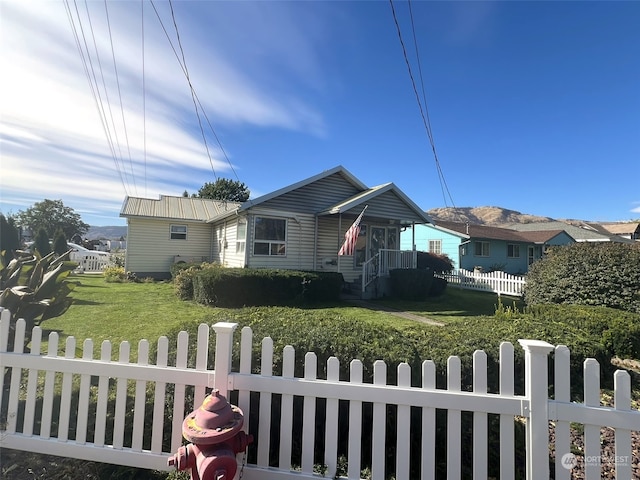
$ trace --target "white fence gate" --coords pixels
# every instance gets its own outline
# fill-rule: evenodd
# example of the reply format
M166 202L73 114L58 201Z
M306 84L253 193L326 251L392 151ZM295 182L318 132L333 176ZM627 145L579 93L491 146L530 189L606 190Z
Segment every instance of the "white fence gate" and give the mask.
M38 326L32 332L31 353L23 353L25 322L16 323L14 352L7 352L10 334L8 311L3 311L0 324L0 363L4 370L0 411L3 422L0 438L2 447L152 469L167 470L167 458L182 444L181 425L185 414L201 403L208 388L217 388L246 413L245 429L256 437L242 476L248 480L318 478L313 469L320 465L328 478L334 478L340 464L343 478L360 479L364 468L370 468L371 479L436 479L437 456L446 451L446 479L462 479L463 458L471 458L473 479L488 479L490 452L500 465L492 464L502 479L516 479L516 424L526 424L526 479L549 480L549 424L555 423L555 479L571 479L569 422L584 424L585 479L599 479L603 468L614 468L617 480L633 479L631 432L640 430L640 413L630 406L630 375L625 371L615 372L614 408L600 405L599 365L591 358L584 363L584 404L570 402L569 349L533 340L519 340L525 354L525 394L515 393L514 348L509 342L500 346L499 393L488 393L487 356L479 350L473 356L473 385L462 385L461 359L451 356L447 363L447 388L436 388L436 369L433 361L422 362L419 385L413 384L411 368L405 363L397 367L397 385L387 385L387 365L380 361L374 363L372 383L363 382L363 364L358 360L351 361L347 378L340 378L340 363L334 356L321 366L312 352L304 356L304 374L295 377L295 349L285 346L281 374L275 375L273 343L270 338L261 339L261 365L253 365L253 333L248 327L243 328L239 342L239 369L231 371L235 324L215 323L215 370L208 370L210 328L200 324L195 351L189 353L187 332L178 335L176 359L169 362L167 338L159 338L156 364L149 364L149 344L145 339L138 344L137 363L131 363L129 342L120 343L118 361L112 361L112 344L103 342L96 360L91 339L84 341L81 358L76 358L76 339L67 337L64 353L59 352L57 332L50 333L47 353L41 353L42 331ZM615 427L615 458L602 457L600 441L600 426ZM491 419L499 422L499 455L487 446ZM554 398L549 400L548 355L555 351ZM472 442L463 442L462 430L472 415ZM435 434L446 414L446 441ZM338 452L344 442L347 451ZM318 378L318 369L327 373Z
M513 275L500 271L496 271L488 273L483 273L462 269L458 269L446 274L439 275L447 280L450 285L459 288L484 291L490 291L499 294L518 296L522 295L523 288L526 282L525 278L521 276Z

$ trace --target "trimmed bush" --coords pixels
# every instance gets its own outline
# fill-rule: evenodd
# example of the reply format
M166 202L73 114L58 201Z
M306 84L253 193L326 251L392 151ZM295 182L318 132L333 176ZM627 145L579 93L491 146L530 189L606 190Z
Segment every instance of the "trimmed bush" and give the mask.
M182 271L191 268L201 268L205 265L214 265L206 263L198 262L179 262L171 265L170 268L171 279L175 279L178 274Z
M343 282L342 274L327 272L309 272L285 270L231 268L207 268L195 272L192 277L193 285L193 299L199 303L223 307L233 307L267 305L283 305L310 302L334 301L338 299Z
M429 291L429 297L434 297L442 295L446 290L448 283L446 279L434 276Z
M453 264L451 259L446 255L439 255L429 252L417 251L417 269L430 269L434 272L441 273L451 272L453 269Z
M408 300L425 300L429 295L433 280L433 270L427 269L395 269L390 271L390 278L393 295L398 298Z
M527 304L536 304L559 303L598 306L603 306L640 313L640 245L634 244L608 243L597 244L583 243L576 243L571 245L553 248L546 257L534 263L526 276L526 284L524 288L524 298Z

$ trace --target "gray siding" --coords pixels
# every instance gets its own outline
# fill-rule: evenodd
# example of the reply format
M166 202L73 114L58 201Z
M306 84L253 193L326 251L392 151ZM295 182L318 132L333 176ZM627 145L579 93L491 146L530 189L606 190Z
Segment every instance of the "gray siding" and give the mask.
M392 191L388 191L367 202L368 206L364 218L370 217L381 220L390 220L410 222L415 221L420 221L413 210L399 197ZM364 206L361 206L356 209L352 209L349 213L359 214Z
M193 257L209 259L211 254L212 227L202 222L196 223L180 220L172 221L129 218L128 222L126 270L136 273L139 277L168 275L175 256L179 255L189 258ZM187 225L187 240L170 240L170 225Z
M303 213L316 213L325 209L359 193L361 191L344 179L341 174L337 173L262 203L260 207L286 210L287 211Z
M314 270L314 246L315 216L298 213L292 211L275 213L271 210L262 207L252 208L252 214L248 216L248 238L246 247L248 251L248 266L252 268L275 268L305 270ZM287 220L286 241L286 255L280 256L253 255L254 219L257 215L274 218L282 218Z

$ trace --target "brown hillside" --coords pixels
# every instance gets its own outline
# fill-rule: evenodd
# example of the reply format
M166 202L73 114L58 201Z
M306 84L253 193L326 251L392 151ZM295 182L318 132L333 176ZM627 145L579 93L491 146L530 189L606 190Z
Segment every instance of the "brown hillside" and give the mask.
M486 206L482 207L457 207L435 208L428 211L427 214L432 218L434 222L441 221L468 222L474 224L478 224L496 226L515 223L532 223L539 222L554 221L554 218L525 214L504 208L491 206Z

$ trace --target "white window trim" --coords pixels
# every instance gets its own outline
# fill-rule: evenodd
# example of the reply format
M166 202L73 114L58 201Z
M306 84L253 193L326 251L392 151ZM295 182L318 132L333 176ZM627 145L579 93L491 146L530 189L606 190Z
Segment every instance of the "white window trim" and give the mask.
M251 255L259 257L286 257L288 252L287 231L288 233L288 219L286 218L264 215L255 215L253 222L253 234ZM283 240L278 240L256 239L256 222L258 218L265 219L270 219L284 221L285 239ZM255 247L256 243L264 243L268 244L268 254L255 253ZM285 253L281 255L271 253L273 244L284 244Z
M188 226L185 224L171 224L170 227L170 240L184 240L186 241L188 237ZM174 231L174 227L184 227L184 232L180 231ZM174 238L174 235L184 235L184 238Z
M429 252L437 255L441 255L442 253L442 239L431 239L433 240L429 240L428 249L429 247ZM432 244L436 245L438 247L432 250Z
M241 218L237 220L236 231L236 253L245 253L246 249L247 225L247 218ZM241 225L244 225L244 236L241 237L239 234ZM240 246L242 248L240 251Z
M482 257L485 258L490 257L490 242L486 241L477 241L476 239L474 246L474 256L478 257ZM477 247L476 249L477 244L487 245L486 246L487 254L485 255L483 254L484 248L481 248L481 254L477 254Z

